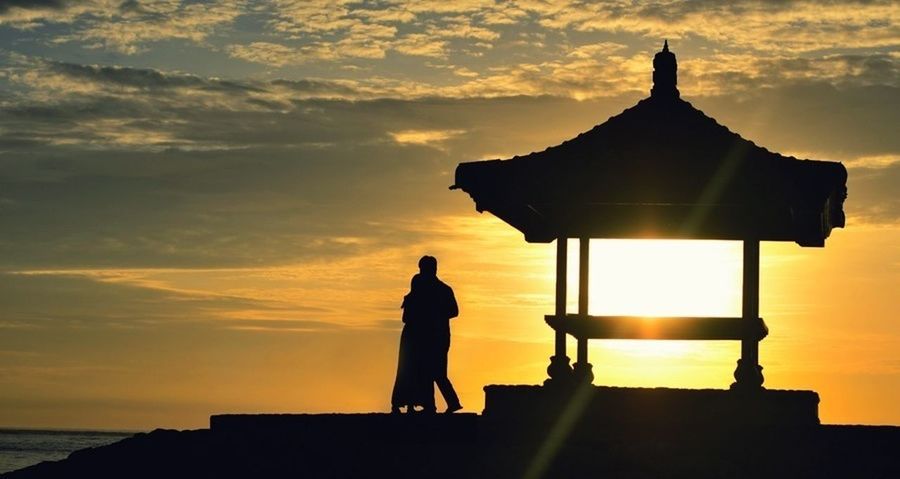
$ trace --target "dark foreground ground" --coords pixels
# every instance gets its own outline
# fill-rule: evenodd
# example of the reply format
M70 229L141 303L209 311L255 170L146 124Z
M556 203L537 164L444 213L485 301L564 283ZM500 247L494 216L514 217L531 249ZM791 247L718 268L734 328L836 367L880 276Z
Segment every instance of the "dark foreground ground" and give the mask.
M532 414L390 415L386 414L272 415L213 416L210 429L190 431L159 430L138 435L107 446L77 451L64 461L44 463L7 474L3 478L92 477L325 477L332 478L381 477L487 477L563 478L572 477L794 477L900 478L900 427L878 426L795 425L768 424L759 426L723 421L686 421L657 415L650 421L605 412L592 415L571 404L560 411L536 411Z

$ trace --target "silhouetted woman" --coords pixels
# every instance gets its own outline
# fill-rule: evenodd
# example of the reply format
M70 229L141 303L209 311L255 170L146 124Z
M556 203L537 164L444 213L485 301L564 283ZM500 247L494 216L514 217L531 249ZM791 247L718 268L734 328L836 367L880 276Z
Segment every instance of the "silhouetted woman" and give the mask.
M406 407L408 413L414 412L414 406L427 407L428 403L433 403L433 390L429 358L430 332L429 325L424 322L428 319L424 315L421 290L426 279L417 273L411 280L410 292L405 296L401 307L403 308L402 320L404 324L400 341L397 372L392 394L392 413L399 413L401 407Z

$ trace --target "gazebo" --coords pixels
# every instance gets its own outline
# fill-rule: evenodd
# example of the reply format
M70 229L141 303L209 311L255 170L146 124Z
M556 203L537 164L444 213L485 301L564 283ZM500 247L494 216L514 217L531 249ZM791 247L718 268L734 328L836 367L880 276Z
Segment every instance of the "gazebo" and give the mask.
M759 241L793 241L804 247L822 247L833 227L843 227L847 172L841 163L798 159L771 152L735 134L681 98L677 88L677 62L666 42L653 59L653 85L650 97L576 137L546 150L512 158L462 163L456 169L454 189L461 189L472 197L479 212L488 211L523 233L527 242L546 243L557 241L555 313L544 318L555 331L555 351L549 362L547 384L590 383L594 379L587 348L589 339L644 339L741 340L741 353L731 389L753 390L762 388L763 378L758 356L758 343L769 333L759 313ZM591 238L654 238L735 240L743 242L742 316L738 317L665 317L593 316L588 313L588 269ZM567 239L579 239L579 278L578 313L566 312ZM566 334L577 338L577 360L572 367L566 349Z

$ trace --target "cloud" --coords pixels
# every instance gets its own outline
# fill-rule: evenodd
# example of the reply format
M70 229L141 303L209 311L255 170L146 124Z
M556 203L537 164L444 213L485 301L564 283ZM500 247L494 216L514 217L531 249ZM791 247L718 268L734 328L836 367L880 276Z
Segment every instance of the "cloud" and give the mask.
M500 38L500 34L493 30L480 26L474 25L468 17L458 16L446 20L437 24L431 24L426 29L426 34L432 37L447 39L452 38L468 39L477 40L483 42L492 42Z
M299 65L316 61L330 61L349 58L383 58L388 47L387 43L376 38L365 37L361 39L355 38L346 38L338 42L320 42L294 47L268 42L255 42L245 45L236 44L228 46L226 50L231 57L247 61L275 67L282 67L288 65Z
M868 168L877 169L890 167L899 163L900 163L900 156L892 154L887 154L885 155L861 156L853 159L848 162L848 166L852 168Z
M232 45L228 47L228 52L232 57L241 59L246 61L264 64L279 67L290 64L302 63L303 56L299 54L294 49L284 45L267 42L254 42L247 45Z
M80 42L88 47L110 49L126 54L134 54L145 50L147 44L164 40L177 39L193 42L202 42L218 28L230 24L245 12L246 0L229 1L185 2L177 0L167 0L159 2L144 2L115 0L53 1L24 2L16 0L0 3L0 25L6 24L21 29L33 28L46 24L72 24L70 33L57 35L50 40L54 43Z
M849 85L897 85L900 81L900 62L891 55L880 53L862 54L830 54L817 57L800 57L785 55L770 56L743 54L722 54L679 61L679 87L684 93L709 95L740 94L749 90L757 90L768 87L780 87L796 82L808 82L829 83L836 86Z
M442 57L446 54L445 50L447 42L433 37L427 34L410 34L405 36L393 45L393 49L400 53L408 55L430 57Z
M586 59L612 55L618 53L627 48L624 44L612 42L601 42L597 43L591 43L574 46L567 54L567 56L580 59Z
M151 328L164 323L209 322L223 320L224 315L235 309L250 308L260 310L270 309L270 304L249 299L199 292L193 294L126 283L105 281L75 272L28 274L0 272L3 283L0 293L4 306L4 318L14 323L26 324L33 328L47 329L104 328Z
M460 135L464 133L464 130L402 130L404 131L388 132L394 141L400 144L425 145L430 145L439 144L447 140Z
M900 163L894 162L886 166L870 167L851 167L849 172L848 189L848 198L845 204L848 214L848 221L855 224L896 225L900 224L900 198L897 194L897 189L900 184Z
M6 0L0 3L0 14L7 14L12 10L20 9L27 10L59 10L65 7L68 2L64 0Z
M368 251L384 252L429 240L431 234L405 219L469 213L470 205L446 191L458 162L537 151L583 132L645 96L640 77L601 97L590 96L583 74L614 46L603 46L594 57L578 54L569 59L464 79L462 85L437 89L417 84L368 81L226 79L160 70L73 64L19 56L4 69L7 96L0 108L0 231L0 269L88 268L187 268L273 266L360 257ZM892 128L900 119L892 106L900 100L898 87L858 82L835 84L799 78L788 83L686 98L734 131L774 151L848 162L852 181L866 176L866 183L853 183L848 207L871 222L894 222L897 206L884 199L900 147ZM646 62L622 57L619 77L637 77L626 68L646 68ZM584 100L571 98L584 87ZM501 96L527 92L535 96ZM860 194L870 189L879 195Z
M237 331L260 332L285 333L307 333L316 332L324 330L331 331L336 331L342 329L341 326L334 323L320 321L300 320L234 320L227 324L226 328Z
M87 0L81 1L59 0L7 0L0 3L0 26L7 25L20 29L32 29L47 23L71 23L83 15L94 14L101 14L106 9L114 10L120 2L116 0Z
M463 205L445 204L451 179L447 175L458 162L476 155L483 148L496 151L511 137L529 139L521 148L537 147L549 137L518 126L526 124L546 100L450 101L445 100L326 100L307 97L334 86L310 81L237 82L173 73L93 66L80 66L40 61L16 73L30 89L0 111L0 128L3 204L3 267L180 267L272 265L358 255L365 250L396 247L419 236L395 220L419 213L437 214ZM45 83L25 83L27 68L34 68ZM460 140L459 131L477 131L473 144ZM280 101L278 109L264 108L252 100ZM499 126L514 127L501 136L494 134ZM513 122L503 110L523 113ZM81 85L81 92L67 91L68 83ZM358 208L359 203L372 206L378 213ZM556 136L563 126L548 131ZM411 206L408 198L421 199Z
M894 155L900 150L900 138L892 133L893 125L900 123L900 112L884 106L900 101L900 87L883 85L836 86L820 81L798 81L781 86L692 98L694 104L747 138L776 151L809 153L813 158L850 161L863 157Z
M50 38L51 42L77 41L88 47L111 49L128 55L144 51L150 43L172 38L201 44L243 15L254 15L268 26L250 37L254 40L229 49L242 59L255 43L258 50L251 61L274 59L270 65L281 66L298 61L284 62L284 54L263 55L264 51L295 41L290 47L305 61L331 62L349 58L382 59L391 50L408 55L443 57L454 52L473 59L502 38L504 29L514 27L517 32L540 35L560 33L580 38L596 34L601 38L624 34L649 39L675 38L690 44L716 44L714 52L728 54L829 54L855 49L883 49L897 46L900 9L891 1L836 1L827 3L808 1L767 2L743 1L723 3L703 1L681 2L588 2L572 1L554 2L426 1L402 2L394 0L372 4L337 1L308 1L282 0L262 5L239 1L186 2L174 0L150 3L115 0L21 2L17 0L0 6L0 22L24 29L47 23L72 24L72 31Z
M328 279L317 275L316 268L172 269L107 269L30 270L0 273L7 286L0 286L0 298L4 299L8 321L0 327L41 329L96 328L101 329L106 327L140 329L192 324L232 330L251 331L317 332L369 326L361 322L347 321L349 311L335 306ZM310 280L296 281L293 289L273 287L288 278L295 278L299 274L317 276L318 286ZM360 312L367 308L368 295L362 294L356 306ZM26 298L43 298L38 302L11 298L17 295ZM252 279L261 286L255 289L246 279ZM318 295L322 298L312 299L308 295ZM103 296L110 296L110 300L102 301Z
M415 97L436 95L451 97L528 95L545 95L568 96L579 99L616 96L628 93L647 93L651 85L651 57L645 53L622 55L625 46L608 42L573 46L566 56L538 63L523 62L512 65L491 67L488 72L479 74L466 67L459 67L458 82L436 84L393 80L385 78L345 81L343 85L352 85L358 96L374 97L383 96ZM758 56L746 54L718 54L705 57L681 59L679 70L679 88L685 96L737 94L769 87L781 87L798 82L825 82L838 86L867 85L893 85L900 82L900 59L888 54L872 53L868 54L830 54L818 57L803 58L790 56ZM446 41L424 37L409 37L400 38L391 48L406 54L443 58L448 54ZM249 58L259 55L254 61L277 66L292 62L301 63L306 61L298 51L273 47L273 51L264 48L257 52L240 52Z
M459 14L486 12L490 10L490 2L385 2L375 5L356 5L346 2L281 0L272 5L273 18L270 23L274 30L304 43L293 48L307 61L330 61L349 58L384 58L389 50L405 55L444 59L449 52L452 40L460 41L464 44L453 48L461 51L472 45L489 46L488 42L497 40L501 35L485 25L478 25L472 17ZM269 63L278 67L286 63ZM515 18L511 15L504 18Z
M823 3L810 1L758 2L748 0L735 2L646 2L636 5L630 2L567 2L556 4L551 8L535 3L532 10L540 15L539 23L546 28L588 32L633 33L652 38L682 38L699 37L715 43L721 48L748 49L755 51L805 52L844 48L874 48L896 45L900 10L893 1L855 1Z
M297 35L301 34L325 32L349 28L356 23L353 19L349 18L350 10L343 1L334 1L278 0L273 3L276 19L272 21L272 26L278 31Z
M237 1L212 1L196 3L175 2L171 1L147 4L139 4L135 2L124 2L119 12L112 18L90 23L87 27L76 33L74 37L83 42L91 43L95 46L115 50L127 54L133 54L142 51L147 43L170 39L179 39L194 42L202 42L218 27L230 24L244 12L245 1Z

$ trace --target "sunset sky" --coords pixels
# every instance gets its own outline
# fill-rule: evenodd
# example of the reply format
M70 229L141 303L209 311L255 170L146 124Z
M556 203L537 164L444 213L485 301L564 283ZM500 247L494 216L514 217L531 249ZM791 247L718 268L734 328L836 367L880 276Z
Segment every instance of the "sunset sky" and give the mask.
M527 154L576 136L649 95L653 55L667 38L678 59L681 97L750 141L789 156L842 162L849 170L846 229L835 229L823 248L802 248L793 243L762 243L760 310L771 332L759 347L767 388L817 390L823 423L900 424L900 4L894 1L495 2L491 1L242 1L0 0L0 426L129 429L206 427L210 413L387 411L396 364L401 300L423 253L439 258L439 275L455 289L462 315L454 320L450 373L467 411L481 412L486 384L537 384L545 378L553 337L542 316L553 312L555 244L526 244L521 234L489 214L478 214L466 193L448 190L458 162ZM592 313L740 315L740 243L594 241L592 253ZM740 349L738 342L592 341L590 351L597 385L728 388Z

